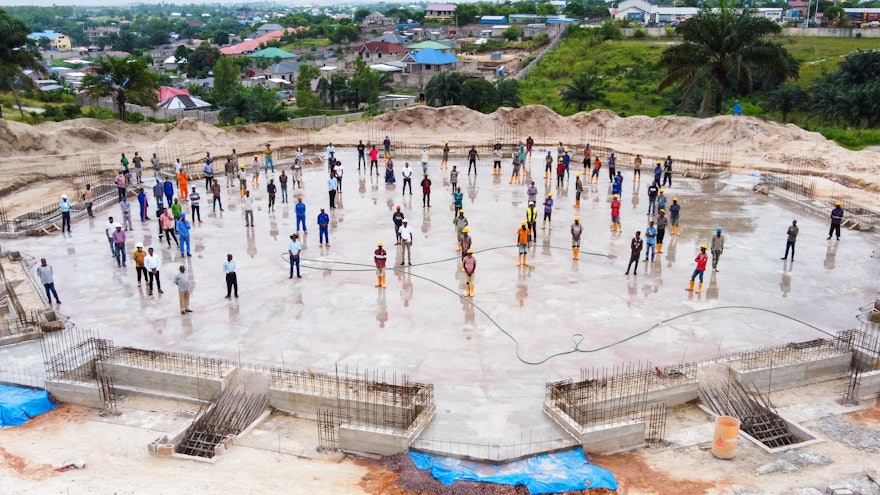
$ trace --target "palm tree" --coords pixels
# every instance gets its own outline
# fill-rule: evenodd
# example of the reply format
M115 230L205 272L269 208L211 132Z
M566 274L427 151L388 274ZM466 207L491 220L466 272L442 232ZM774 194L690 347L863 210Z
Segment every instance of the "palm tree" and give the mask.
M577 112L581 112L590 104L599 102L608 105L609 101L607 100L605 92L602 87L602 81L598 76L591 74L581 74L574 77L570 83L564 87L559 96L566 106L574 106Z
M799 86L792 84L782 84L769 94L766 103L771 109L779 110L782 114L782 118L783 122L787 122L787 117L790 111L794 109L804 101L805 95Z
M429 105L436 106L445 106L449 104L456 105L461 103L461 87L465 80L464 74L452 72L454 73L440 73L432 77L425 89L426 93L426 99Z
M517 108L522 105L522 101L519 95L519 81L512 79L502 79L497 82L496 87L496 95L498 106L509 106L515 108Z
M9 16L4 10L0 10L0 82L0 88L4 83L12 92L23 117L24 113L14 83L16 79L26 86L36 88L36 84L33 79L24 74L24 69L30 69L40 73L44 70L40 64L41 58L32 40L27 39L27 35L30 31L26 25L20 20Z
M143 60L129 56L124 57L105 57L97 62L95 71L86 75L82 82L82 87L89 96L95 98L110 96L115 99L120 119L125 121L125 104L129 101L154 108L157 101L158 82Z
M789 76L788 52L778 43L765 39L766 35L780 32L780 26L764 17L756 17L747 9L737 13L726 7L722 2L720 10L716 12L706 9L702 10L694 17L684 22L676 29L676 33L683 37L683 41L675 44L664 50L658 66L667 72L659 86L660 90L677 83L684 94L684 102L696 91L703 91L699 114L706 115L711 105L715 113L720 113L722 100L728 80L732 79L745 91L750 91L752 84L751 68L773 73L783 80Z

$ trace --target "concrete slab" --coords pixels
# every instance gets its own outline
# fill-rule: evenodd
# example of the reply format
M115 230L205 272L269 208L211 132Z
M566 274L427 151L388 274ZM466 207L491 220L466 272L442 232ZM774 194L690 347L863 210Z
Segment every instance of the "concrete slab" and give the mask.
M358 175L350 152L340 155L347 168L338 209L331 212L330 248L318 246L317 209L328 205L323 166L306 170L304 200L308 207L308 228L303 255L303 279L288 280L287 237L295 229L293 204L278 204L276 213L268 213L266 192L257 192L256 228L246 230L237 192L223 188L224 212L212 213L209 199L202 199L203 223L193 226L193 257L185 259L157 239L155 220L136 224L129 236L129 253L138 240L162 252L164 294L147 297L145 287L137 288L133 263L118 269L110 256L103 229L107 215L120 216L117 209L102 209L94 221L75 222L72 235L6 240L3 248L50 260L64 311L76 323L120 344L322 371L345 367L405 372L414 380L435 384L437 414L421 438L502 445L567 436L541 410L545 382L578 377L580 369L643 359L659 365L792 341L804 341L855 326L857 308L873 300L880 269L870 256L879 239L874 234L845 231L841 242L826 242L827 221L749 191L756 179L739 175L719 181L676 178L666 195L679 197L683 205L680 237L666 239L663 255L636 275L624 276L632 233L646 228L646 180L636 184L625 171L623 235L609 233L609 183L587 186L580 210L574 210L574 185L556 189L554 181L537 180L541 196L552 191L556 202L553 229L540 231L526 270L516 268L515 231L526 213L526 189L481 169L478 176L459 177L478 261L475 298L461 299L465 283L457 262L447 171L442 179L434 162L429 166L434 184L431 209L423 209L418 192L401 196L400 181L390 190L381 178ZM398 203L414 226L413 266L389 272L387 290L376 289L371 255L377 241L385 242L390 264L401 262L394 245L391 214ZM721 226L727 238L719 273L707 273L702 295L684 292L698 249ZM172 277L181 261L195 280L190 316L180 316ZM226 252L236 256L241 298L226 300L222 266ZM793 218L801 226L796 262L782 262L786 230ZM571 261L569 224L579 214L585 227L580 261ZM29 361L19 350L40 348L23 344L10 353L20 364Z

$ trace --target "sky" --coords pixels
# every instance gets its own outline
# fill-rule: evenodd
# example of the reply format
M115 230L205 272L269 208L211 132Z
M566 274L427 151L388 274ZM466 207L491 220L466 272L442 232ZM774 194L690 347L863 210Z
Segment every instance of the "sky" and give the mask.
M0 0L0 7L13 6L34 6L49 7L54 5L61 6L78 6L82 7L97 6L106 6L123 7L127 5L150 4L166 3L171 4L220 4L229 5L233 4L256 3L267 4L268 2L262 1L248 2L244 0L182 0L178 2L160 1L151 1L101 0ZM299 6L345 4L349 5L377 3L377 0L291 0L282 2L273 2L278 6Z

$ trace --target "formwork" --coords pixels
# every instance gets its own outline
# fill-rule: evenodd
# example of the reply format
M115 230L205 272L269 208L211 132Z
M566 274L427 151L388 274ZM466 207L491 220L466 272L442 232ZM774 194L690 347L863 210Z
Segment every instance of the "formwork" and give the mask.
M817 339L809 341L786 344L742 353L737 361L731 363L731 368L737 381L747 386L753 385L760 390L770 391L791 388L816 382L841 377L848 374L853 357L852 344L847 333L841 337L830 339Z

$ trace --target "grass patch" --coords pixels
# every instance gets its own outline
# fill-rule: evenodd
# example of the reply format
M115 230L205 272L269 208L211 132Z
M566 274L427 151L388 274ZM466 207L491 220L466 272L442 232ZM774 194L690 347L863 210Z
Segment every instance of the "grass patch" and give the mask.
M282 49L288 51L296 49L307 48L316 48L330 45L331 43L328 38L305 38L289 44L283 46Z

